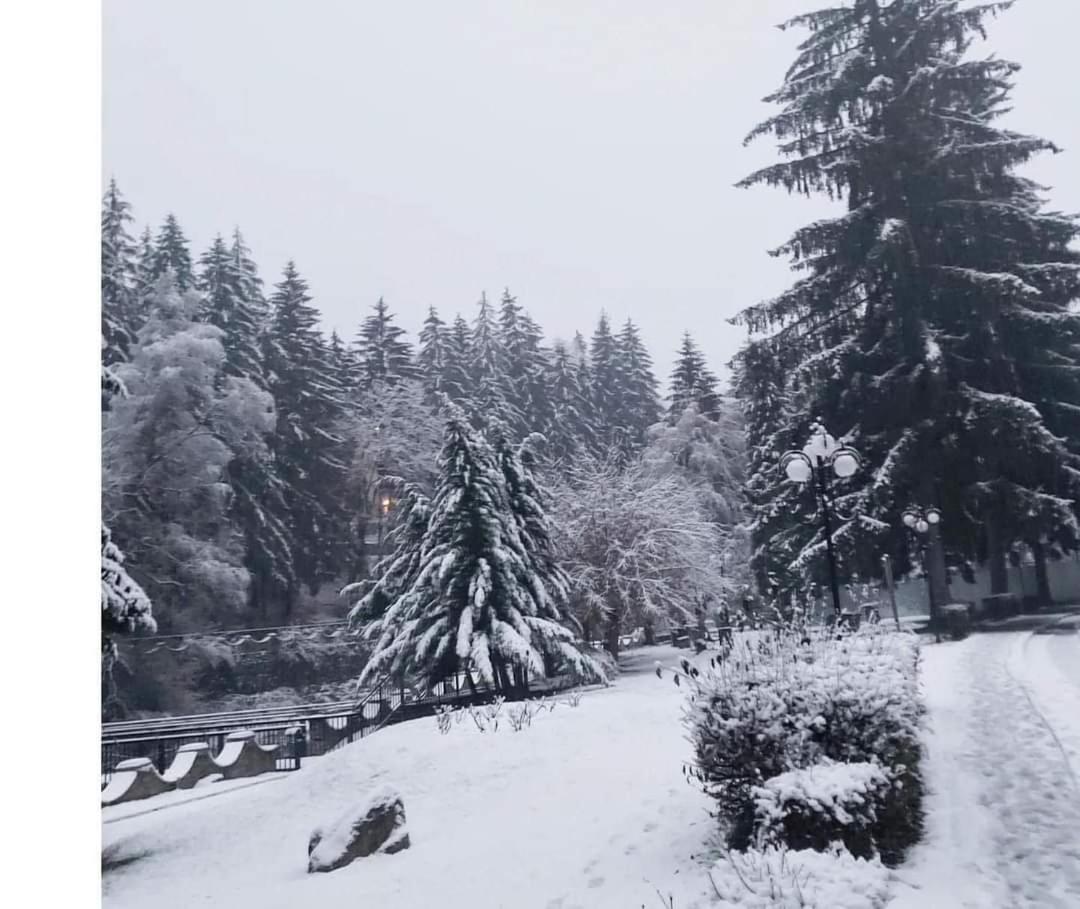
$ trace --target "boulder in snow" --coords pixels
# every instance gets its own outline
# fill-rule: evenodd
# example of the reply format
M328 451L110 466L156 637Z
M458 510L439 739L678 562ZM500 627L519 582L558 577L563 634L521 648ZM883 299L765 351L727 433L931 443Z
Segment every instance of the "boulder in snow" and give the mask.
M399 793L392 786L384 785L369 792L329 826L317 828L312 834L308 846L308 872L328 872L344 867L356 859L378 853L391 854L410 847L410 843L406 825L403 801Z

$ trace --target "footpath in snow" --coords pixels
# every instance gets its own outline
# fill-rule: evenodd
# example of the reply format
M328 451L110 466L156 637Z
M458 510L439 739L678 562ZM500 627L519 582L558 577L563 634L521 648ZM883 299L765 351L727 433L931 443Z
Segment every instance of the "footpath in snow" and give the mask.
M321 907L383 906L398 909L575 909L658 907L671 894L676 909L712 906L711 888L700 861L715 830L707 797L684 780L680 767L692 754L680 721L686 691L654 676L655 660L671 665L686 654L669 648L645 648L625 655L623 674L612 688L586 692L577 708L564 704L535 718L531 727L515 733L504 718L497 732L480 734L467 717L444 737L431 718L389 727L277 781L103 824L104 844L114 868L104 878L104 909L189 909L194 906ZM307 875L307 838L314 827L331 819L370 786L391 783L402 793L412 847L395 855L370 857L331 874Z
M1080 632L1080 616L1054 620L1042 631L979 633L962 642L923 647L923 689L929 710L925 775L928 788L926 838L896 875L899 881L889 909L1076 909L1080 906Z

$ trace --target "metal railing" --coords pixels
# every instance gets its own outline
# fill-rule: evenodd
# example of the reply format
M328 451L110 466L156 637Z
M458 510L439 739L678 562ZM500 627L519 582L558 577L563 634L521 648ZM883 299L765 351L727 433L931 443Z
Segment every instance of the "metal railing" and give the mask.
M147 756L163 774L182 745L205 741L213 754L220 752L229 733L242 729L254 732L256 742L264 746L280 746L277 764L280 770L297 769L303 757L324 755L392 723L434 714L437 708L452 704L483 703L500 694L491 685L471 683L466 673L455 673L425 688L385 678L352 701L116 722L102 725L101 778L105 786L119 761ZM508 699L545 693L570 686L530 680L528 692L503 692ZM296 750L297 730L302 730L302 754Z

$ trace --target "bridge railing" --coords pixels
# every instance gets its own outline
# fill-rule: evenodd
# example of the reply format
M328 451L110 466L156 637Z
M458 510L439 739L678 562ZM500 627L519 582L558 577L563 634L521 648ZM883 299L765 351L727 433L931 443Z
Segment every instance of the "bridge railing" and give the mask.
M257 742L265 746L281 745L278 769L294 769L300 763L291 750L296 741L291 731L302 729L304 756L318 756L359 739L388 724L433 713L440 706L489 701L499 693L491 686L475 681L470 686L468 675L462 671L428 686L405 683L384 678L352 701L173 717L165 717L105 724L102 728L101 755L102 784L106 785L119 761L146 756L162 774L183 745L205 741L213 754L220 751L229 733L242 729L253 731ZM533 680L527 693L508 693L506 697L533 696L572 686L551 680Z

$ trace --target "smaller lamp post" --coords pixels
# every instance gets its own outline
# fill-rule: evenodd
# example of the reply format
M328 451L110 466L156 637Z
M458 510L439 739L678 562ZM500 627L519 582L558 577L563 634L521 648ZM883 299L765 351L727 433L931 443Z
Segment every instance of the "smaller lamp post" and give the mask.
M810 440L802 450L786 451L781 460L781 466L789 480L801 484L813 481L821 507L822 522L829 564L830 582L835 618L839 621L842 613L835 555L832 538L832 516L834 509L830 483L830 475L843 479L853 476L860 467L860 457L854 449L839 443L825 429L819 420L812 428Z
M936 508L932 507L924 509L916 507L910 507L902 514L902 522L914 536L919 544L922 566L927 578L928 597L930 612L930 624L940 642L940 625L938 619L938 605L935 600L933 585L929 572L927 561L927 539L931 529L940 525L942 518L941 512Z

